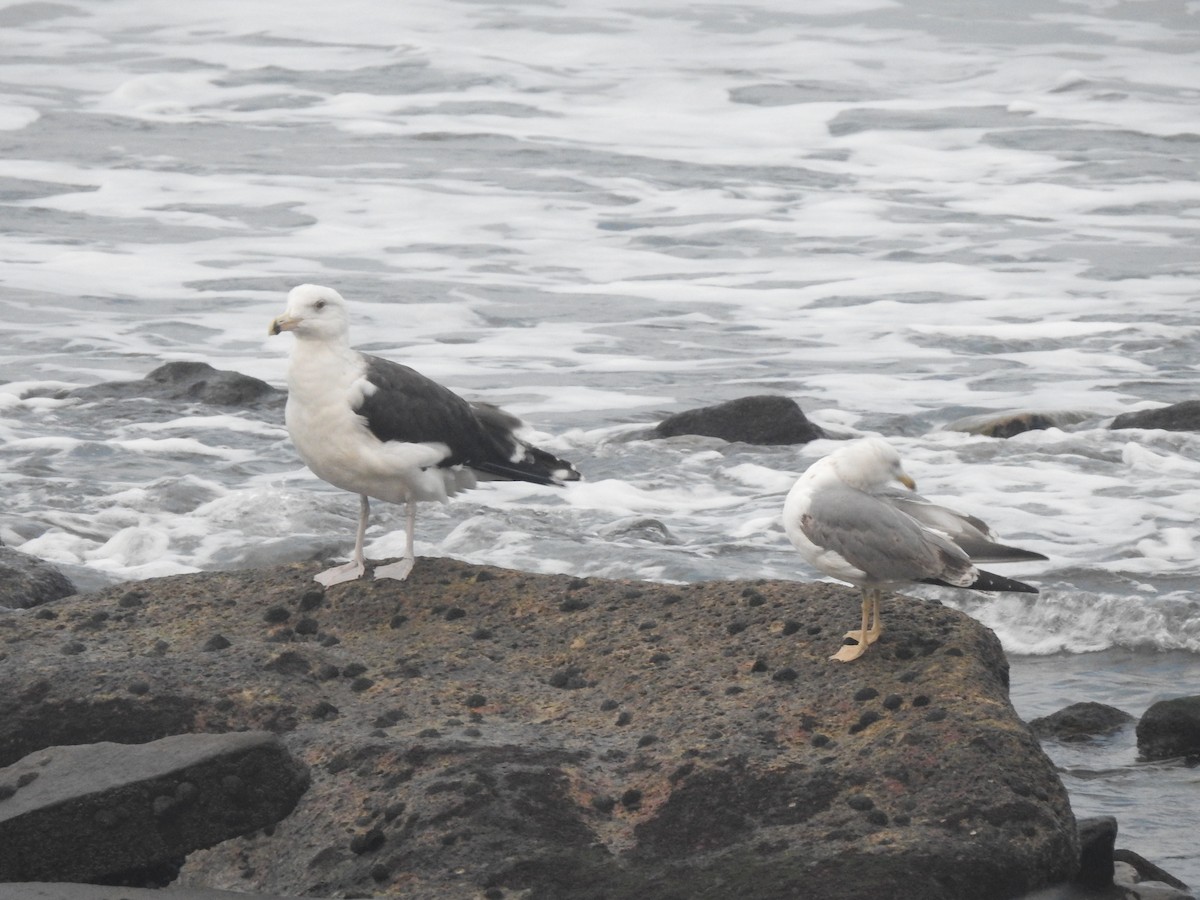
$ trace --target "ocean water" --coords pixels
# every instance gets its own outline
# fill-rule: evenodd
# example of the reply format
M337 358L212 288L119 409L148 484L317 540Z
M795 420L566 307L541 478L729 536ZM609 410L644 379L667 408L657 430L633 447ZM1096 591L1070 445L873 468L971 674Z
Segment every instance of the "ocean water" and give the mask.
M1050 558L1005 572L1039 584L1041 595L942 596L997 631L1010 656L1016 709L1028 719L1082 699L1113 703L1138 716L1154 700L1200 692L1200 434L1106 428L1114 414L1197 398L1200 329L1200 2L1055 0L970 6L941 0L845 0L718 2L567 0L152 4L115 0L0 3L0 541L63 566L82 585L347 553L357 501L315 480L298 461L278 415L207 407L88 404L60 397L66 388L141 376L167 360L199 360L283 385L289 338L265 334L291 286L305 281L334 285L350 300L355 343L524 417L543 446L575 461L588 480L564 490L492 484L419 514L417 552L556 573L672 580L817 577L790 548L777 517L794 477L837 443L761 448L702 438L652 439L648 428L668 413L756 393L785 393L836 437L881 432L896 443L924 494L985 518L1006 538ZM1200 775L1180 765L1139 765L1131 731L1096 745L1048 748L1063 771L1078 814L1116 814L1125 845L1200 886ZM1068 413L1063 426L998 441L945 428L959 418L1015 409ZM376 503L368 554L394 556L403 548L403 510Z

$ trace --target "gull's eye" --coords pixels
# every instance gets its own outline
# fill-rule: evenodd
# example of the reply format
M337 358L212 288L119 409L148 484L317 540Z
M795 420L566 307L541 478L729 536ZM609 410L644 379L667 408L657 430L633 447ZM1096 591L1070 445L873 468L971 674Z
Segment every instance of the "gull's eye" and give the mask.
M314 302L314 308L319 311L323 309L326 305L326 300L321 299Z

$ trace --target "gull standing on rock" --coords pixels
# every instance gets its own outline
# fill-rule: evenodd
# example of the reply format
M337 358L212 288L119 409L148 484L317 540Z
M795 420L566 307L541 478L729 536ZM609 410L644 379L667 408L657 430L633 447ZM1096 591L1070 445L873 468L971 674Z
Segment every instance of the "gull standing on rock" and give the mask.
M413 568L416 503L423 500L444 500L482 480L517 480L556 486L581 477L573 465L527 443L514 433L523 425L515 416L488 404L473 404L408 367L351 349L345 300L332 288L305 284L290 290L285 313L271 322L270 333L292 332L295 336L288 375L287 429L302 459L320 479L360 495L360 515L352 561L317 574L314 579L327 586L363 577L367 566L362 547L369 517L369 497L407 505L406 551L401 561L374 569L375 578L405 579Z
M841 448L812 464L791 489L784 504L783 523L788 537L807 562L825 574L858 586L862 593L862 629L845 634L857 643L844 645L831 659L844 662L859 658L882 633L879 605L883 589L911 583L925 583L987 591L1038 592L1035 587L976 568L975 563L1046 560L1041 554L999 544L984 521L941 507L912 492L916 484L904 471L895 448L880 438L868 437ZM893 481L906 486L908 493L890 486Z

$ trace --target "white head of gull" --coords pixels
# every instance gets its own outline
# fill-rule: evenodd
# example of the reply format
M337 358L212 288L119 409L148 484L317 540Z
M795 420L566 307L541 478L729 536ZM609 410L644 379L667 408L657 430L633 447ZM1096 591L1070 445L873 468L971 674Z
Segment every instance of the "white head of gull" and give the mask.
M976 568L975 563L1047 559L1041 554L1000 544L985 522L932 503L914 492L915 482L904 472L897 450L880 438L868 437L845 446L812 464L791 489L784 505L783 520L788 538L810 565L824 573L862 589L862 629L845 634L856 643L844 645L831 659L844 662L859 658L882 633L879 605L883 589L914 583L927 583L986 591L1038 592L1035 587ZM908 491L899 491L893 484L902 484Z
M305 283L289 291L286 311L271 323L270 334L294 333L288 377L287 428L301 458L318 477L338 487L360 495L360 514L355 546L350 562L317 574L316 581L328 586L362 577L366 570L363 544L369 516L369 498L407 504L406 552L398 562L373 569L376 578L406 579L414 564L413 534L418 500L444 500L484 479L520 480L552 486L581 478L572 464L534 447L515 434L523 423L511 414L485 403L473 404L408 367L351 349L345 300L335 289Z

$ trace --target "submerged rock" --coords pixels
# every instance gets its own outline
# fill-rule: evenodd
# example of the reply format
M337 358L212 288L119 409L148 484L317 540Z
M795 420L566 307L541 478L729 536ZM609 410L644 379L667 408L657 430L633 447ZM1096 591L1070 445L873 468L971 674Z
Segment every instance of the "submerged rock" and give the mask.
M1136 731L1138 750L1143 759L1150 761L1182 757L1200 757L1200 696L1188 696L1155 702L1149 707L1138 722Z
M1073 704L1047 716L1034 719L1029 723L1035 734L1041 739L1052 739L1065 742L1080 742L1113 734L1135 720L1133 716L1117 708L1096 702L1083 702Z
M517 895L548 900L705 900L745 894L763 900L892 896L896 884L915 884L926 900L999 900L1071 878L1078 864L1078 836L1064 789L1051 763L1007 700L1007 663L995 635L965 615L928 600L887 597L887 630L869 655L848 666L828 661L860 608L857 593L834 585L763 581L671 585L523 573L422 558L407 582L361 581L322 590L308 565L160 578L52 604L57 619L0 618L0 636L11 653L0 673L0 754L14 760L49 744L161 731L273 730L312 773L312 784L291 815L267 834L238 838L188 856L179 884L287 895L404 897L408 900L460 900Z
M248 408L270 405L282 406L286 400L286 393L259 379L229 370L219 370L204 362L174 361L159 366L142 379L106 382L70 391L67 395L87 401L134 398L165 401L195 401L214 405Z
M790 398L773 395L761 395L741 398L712 406L690 410L669 416L654 428L658 436L700 435L753 444L799 444L825 437L824 431L808 420L797 403Z
M1093 414L1078 411L1026 410L1011 410L999 412L989 412L959 419L945 426L946 430L963 432L997 438L1008 438L1028 431L1067 427L1092 418Z
M1110 429L1138 428L1143 429L1160 429L1176 431L1200 431L1200 400L1190 400L1154 409L1126 413L1116 416L1110 425Z

